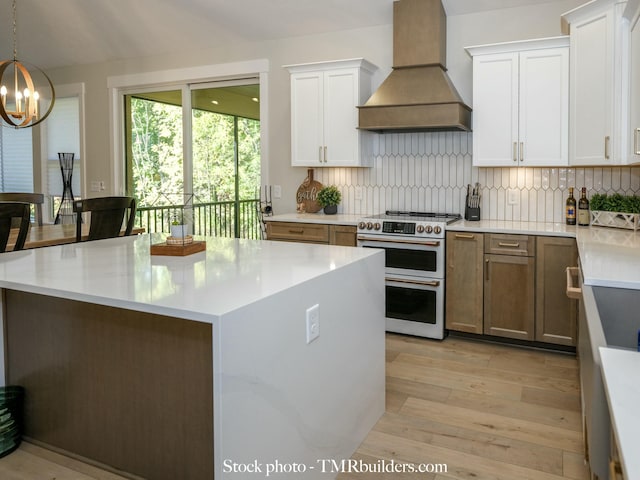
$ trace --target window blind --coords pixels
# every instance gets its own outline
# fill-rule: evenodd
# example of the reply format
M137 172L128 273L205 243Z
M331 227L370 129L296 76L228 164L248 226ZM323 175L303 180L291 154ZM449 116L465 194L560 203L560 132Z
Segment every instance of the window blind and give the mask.
M0 127L0 187L2 192L33 192L33 160L32 137L32 128L27 128L23 129L5 128Z
M82 196L81 187L81 162L80 154L79 97L74 96L56 99L55 107L47 120L47 189L49 195L61 196L63 191L62 175L58 158L58 153L75 153L72 180L72 188L74 197L78 198Z

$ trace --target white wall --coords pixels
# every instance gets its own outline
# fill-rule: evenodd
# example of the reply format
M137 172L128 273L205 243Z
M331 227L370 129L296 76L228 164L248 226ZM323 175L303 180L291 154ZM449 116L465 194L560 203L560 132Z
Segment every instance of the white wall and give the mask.
M290 108L288 72L281 65L346 58L363 57L380 67L373 78L374 88L378 86L390 71L392 63L392 15L389 11L390 25L258 43L249 43L189 49L182 54L132 59L115 62L58 69L48 72L55 84L86 82L86 181L104 180L113 190L112 161L109 127L109 104L106 85L108 76L121 75L265 58L270 62L268 101L269 109L268 121L269 125L268 150L264 155L268 160L268 183L282 185L282 200L274 200L274 210L277 214L295 211L295 191L306 176L306 168L294 168L290 166ZM448 49L447 60L450 76L464 99L471 104L471 60L464 50L463 46L560 35L560 14L580 4L584 0L561 0L530 7L523 7L448 17ZM326 171L315 175L323 177L332 174Z

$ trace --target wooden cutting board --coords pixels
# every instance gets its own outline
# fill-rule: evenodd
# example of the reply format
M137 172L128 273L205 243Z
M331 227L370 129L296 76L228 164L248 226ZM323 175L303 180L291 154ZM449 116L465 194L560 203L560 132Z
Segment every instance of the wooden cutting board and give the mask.
M317 213L322 207L317 202L316 197L319 190L323 188L322 184L314 179L314 169L308 169L308 175L298 189L296 195L297 211L300 213Z

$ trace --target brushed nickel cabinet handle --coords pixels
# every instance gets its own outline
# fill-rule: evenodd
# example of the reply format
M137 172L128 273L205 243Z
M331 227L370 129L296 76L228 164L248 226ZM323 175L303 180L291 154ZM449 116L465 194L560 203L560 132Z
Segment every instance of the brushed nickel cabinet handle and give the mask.
M319 163L322 163L323 159L322 161L322 146L319 146L319 152L318 157Z
M504 247L515 248L519 247L519 243L514 243L500 242L497 244L501 247Z
M513 142L513 161L516 162L517 162L517 142Z
M304 232L304 230L302 229L289 229L289 233L294 234L303 234Z
M520 142L520 162L523 162L524 160L523 146L523 142Z
M324 162L327 163L327 146L324 146Z
M486 259L485 262L485 278L488 282L489 278L489 271L490 263L489 259Z
M474 239L475 237L475 235L471 234L460 234L456 233L455 236L455 238L466 239Z
M638 138L640 134L640 128L636 128L634 132L634 152L636 155L640 155L639 143Z
M610 159L609 149L610 145L610 136L605 136L605 150L604 155L605 159Z

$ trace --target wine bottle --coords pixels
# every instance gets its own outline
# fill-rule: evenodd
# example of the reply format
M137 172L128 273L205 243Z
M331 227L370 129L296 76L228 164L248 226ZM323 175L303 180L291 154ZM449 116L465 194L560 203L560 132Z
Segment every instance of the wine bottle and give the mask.
M578 225L584 226L588 226L590 223L589 199L587 199L586 192L586 188L582 186L581 192L581 196L578 202Z
M576 225L576 201L574 197L573 192L574 188L569 186L569 196L566 201L566 209L565 213L566 219L566 225Z

